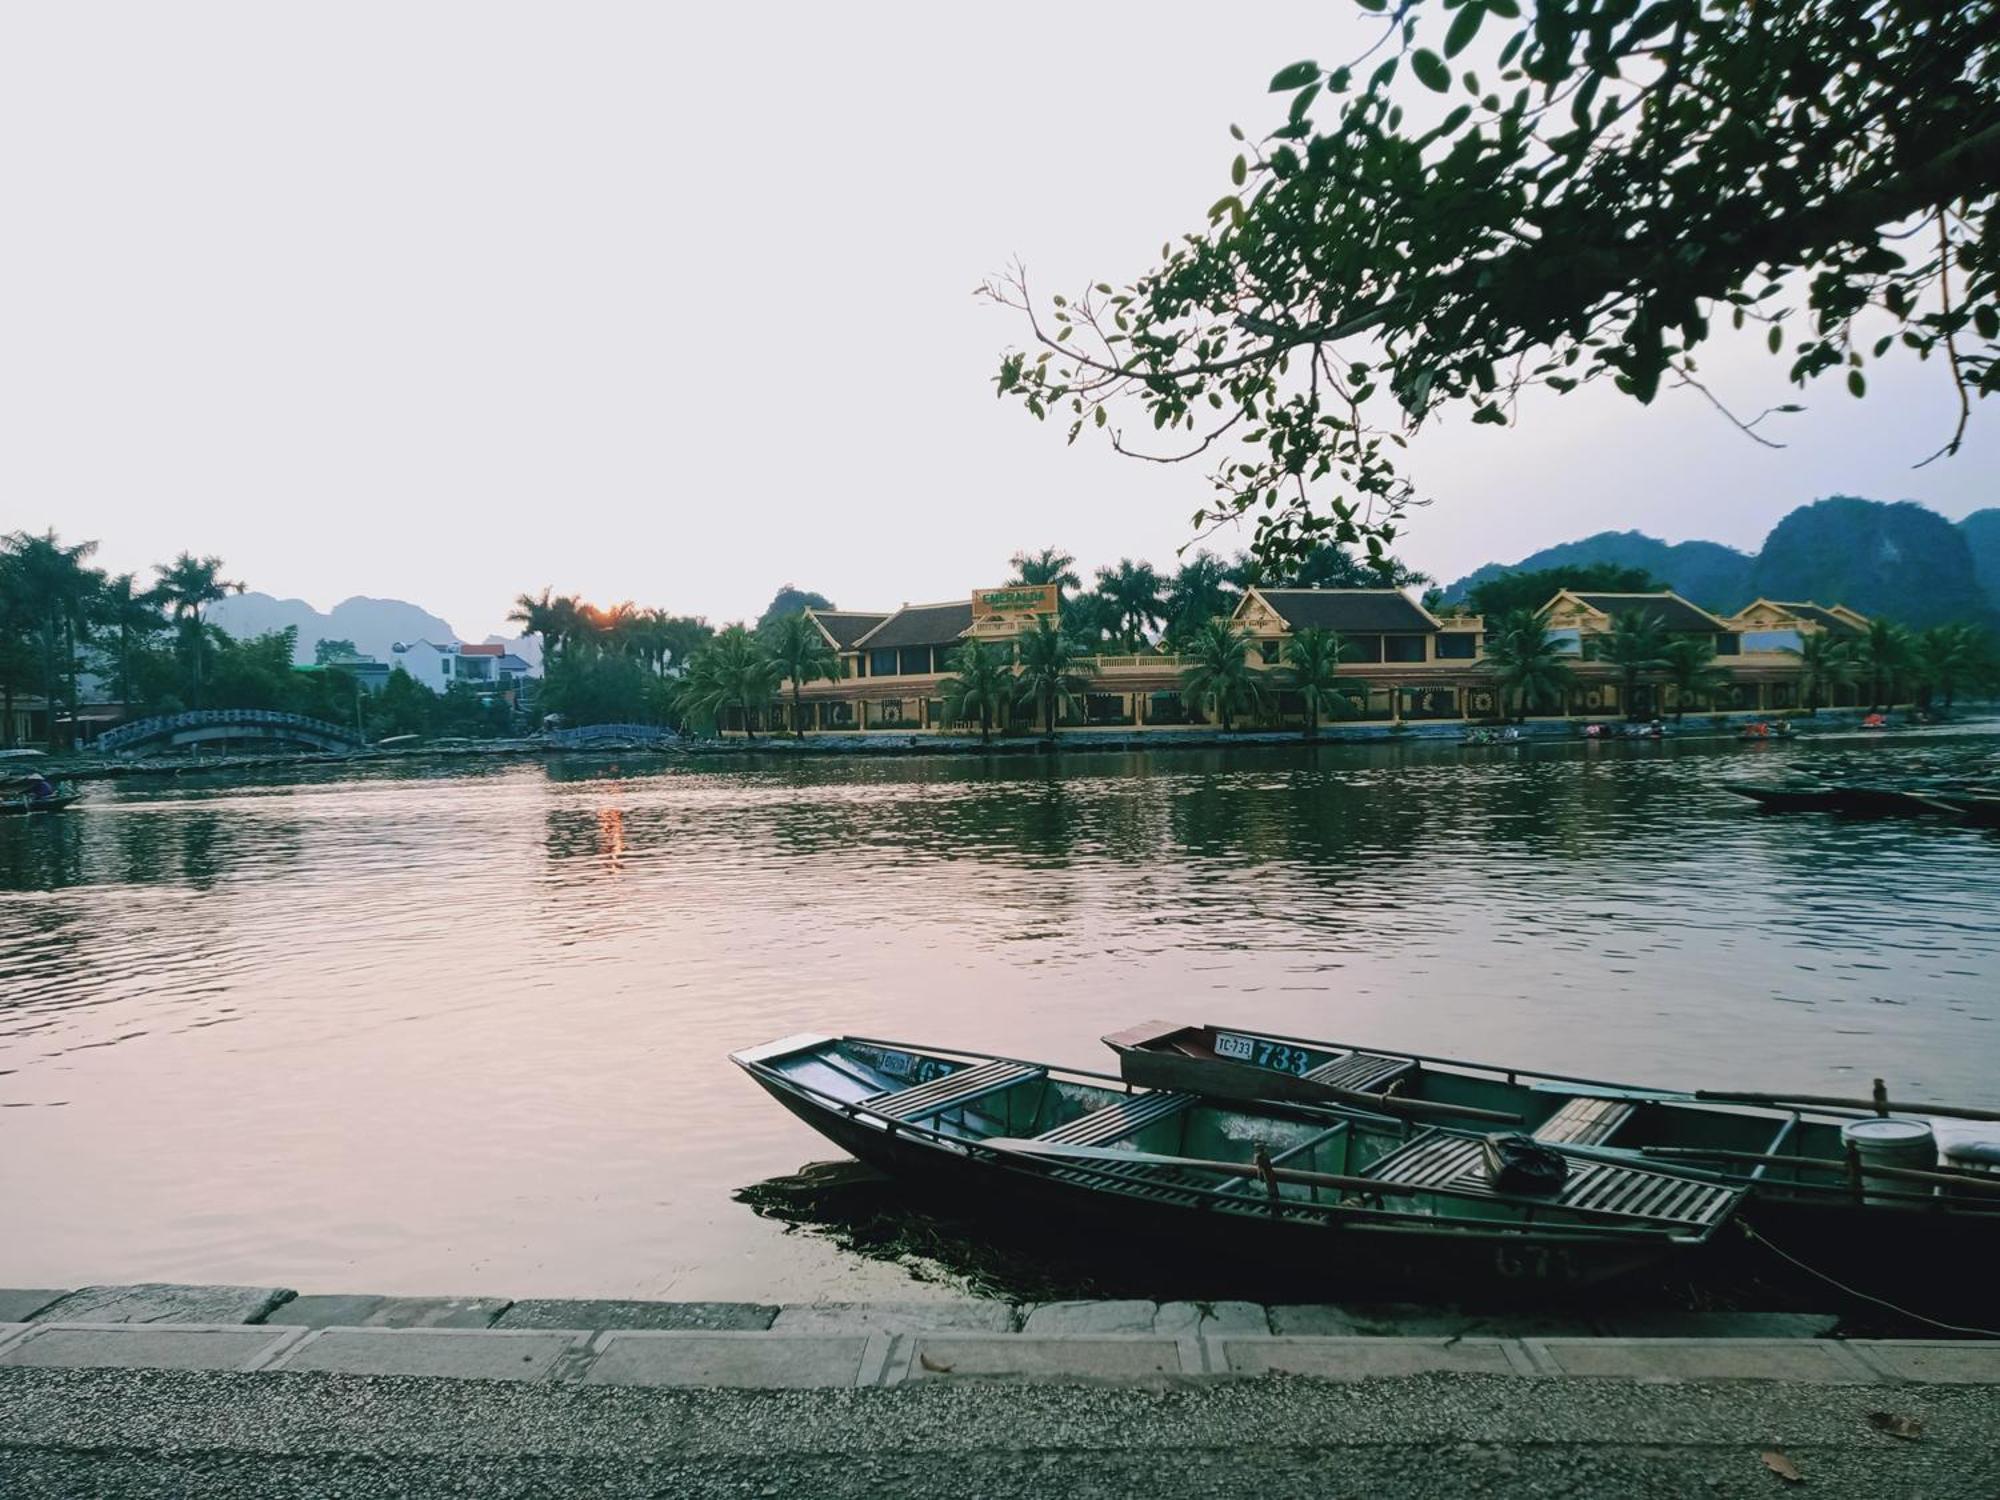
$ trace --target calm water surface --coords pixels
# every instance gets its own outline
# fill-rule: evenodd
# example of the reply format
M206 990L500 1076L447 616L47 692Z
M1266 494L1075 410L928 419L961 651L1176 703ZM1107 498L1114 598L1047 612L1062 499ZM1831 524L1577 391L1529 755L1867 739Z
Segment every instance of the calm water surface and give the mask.
M1781 745L1403 746L1064 757L1058 765L952 759L714 766L586 760L411 776L303 776L290 784L102 784L63 818L0 820L0 1285L148 1279L266 1282L319 1290L788 1299L909 1295L903 1274L753 1216L729 1192L832 1153L725 1063L728 1049L807 1029L843 1029L1106 1067L1099 1033L1154 1016L1205 1019L1643 1081L1851 1091L1881 1073L1905 1091L2000 1105L2000 835L1918 823L1763 817L1718 790L1727 781L1817 770L1868 776L2000 769L2000 738L1960 732Z

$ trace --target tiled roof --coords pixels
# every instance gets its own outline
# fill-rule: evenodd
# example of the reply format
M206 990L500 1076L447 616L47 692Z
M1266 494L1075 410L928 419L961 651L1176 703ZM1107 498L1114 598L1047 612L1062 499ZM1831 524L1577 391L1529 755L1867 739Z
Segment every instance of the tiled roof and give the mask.
M1435 633L1439 627L1435 619L1399 591L1391 589L1302 589L1260 588L1256 591L1281 616L1290 630L1314 628L1344 633Z
M515 654L510 652L499 657L497 665L500 670L523 671L532 670L529 662Z
M1860 635L1865 633L1850 621L1834 613L1830 610L1809 602L1767 601L1805 621L1816 623L1832 632L1845 635Z
M1654 593L1578 593L1571 595L1592 609L1615 618L1627 613L1645 611L1658 617L1664 629L1670 632L1715 632L1727 629L1724 623L1671 592Z
M460 656L478 656L499 657L505 654L505 648L500 643L491 644L462 644L459 649Z
M856 640L855 644L865 649L927 645L944 645L953 643L971 626L972 606L969 600L954 603L906 606L891 615L879 625Z
M826 610L814 608L807 612L833 639L837 646L844 649L853 646L859 638L889 618L888 613Z

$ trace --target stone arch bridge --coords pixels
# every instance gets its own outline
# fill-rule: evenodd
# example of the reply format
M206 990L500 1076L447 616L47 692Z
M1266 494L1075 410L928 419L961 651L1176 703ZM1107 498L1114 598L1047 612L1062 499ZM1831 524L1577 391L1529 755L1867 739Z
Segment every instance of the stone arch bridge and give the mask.
M362 748L363 742L351 728L295 714L253 709L193 710L124 723L94 738L91 749L123 752L146 746L192 746L210 742L259 740L332 751Z

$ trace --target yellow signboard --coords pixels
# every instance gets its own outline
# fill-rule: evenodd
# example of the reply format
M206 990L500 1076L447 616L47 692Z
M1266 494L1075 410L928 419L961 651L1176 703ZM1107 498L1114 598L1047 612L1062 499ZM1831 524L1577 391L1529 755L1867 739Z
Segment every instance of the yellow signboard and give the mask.
M976 591L972 597L974 619L993 616L1028 614L1053 614L1059 609L1057 585L1050 584L1005 587Z

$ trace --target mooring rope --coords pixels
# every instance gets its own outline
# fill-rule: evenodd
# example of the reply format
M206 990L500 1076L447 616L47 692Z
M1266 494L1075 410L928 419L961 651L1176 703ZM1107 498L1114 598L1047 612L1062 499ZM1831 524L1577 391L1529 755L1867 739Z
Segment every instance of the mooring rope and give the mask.
M1850 1296L1879 1306L1907 1319L1946 1331L2000 1340L2000 1330L1954 1324L1920 1314L1869 1293L1862 1292L1807 1264L1785 1250L1747 1224L1738 1224L1742 1232L1797 1268Z

